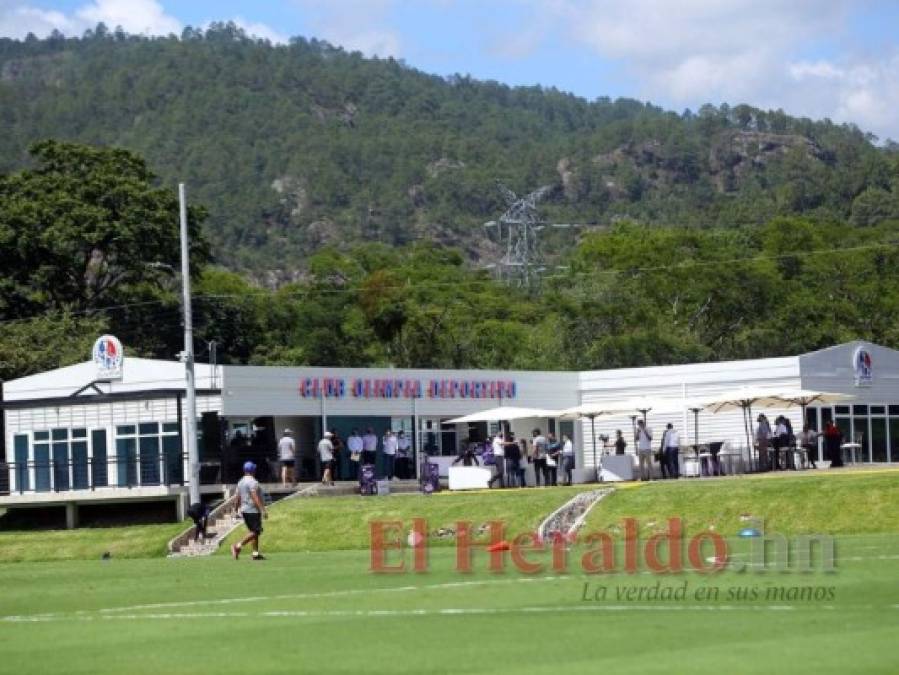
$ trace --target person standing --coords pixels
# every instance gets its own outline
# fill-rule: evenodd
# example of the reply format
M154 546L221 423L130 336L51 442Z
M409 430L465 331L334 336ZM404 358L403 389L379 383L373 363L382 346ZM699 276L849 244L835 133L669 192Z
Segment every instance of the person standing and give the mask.
M786 451L786 469L796 470L795 457L794 449L796 445L796 437L794 433L791 421L788 417L784 416L783 420L786 431L786 441L785 445Z
M526 469L528 461L528 448L526 438L521 438L517 443L520 457L517 472L517 484L522 488L527 487L526 478ZM513 434L506 446L516 443Z
M542 475L544 487L548 486L547 455L547 440L541 433L540 429L538 428L533 430L532 435L532 441L535 472L535 483L539 488Z
M281 468L281 478L282 486L286 486L289 484L295 484L295 472L296 446L290 429L284 429L282 438L278 441L278 451Z
M398 445L396 436L390 428L385 433L382 443L382 450L384 457L384 469L387 480L393 480L395 477L395 463Z
M500 483L501 488L505 487L505 440L502 431L498 431L494 437L492 443L492 449L496 473L492 476L488 482L488 487L492 487L494 482L498 479Z
M844 463L842 459L842 451L841 447L843 438L842 433L838 426L830 419L826 425L823 433L826 453L826 457L830 459L830 468L836 468L843 467Z
M376 462L376 457L378 441L377 437L370 426L362 438L362 465L369 464L374 465Z
M565 484L569 486L573 485L573 472L575 461L573 444L570 438L567 434L562 434L562 446L561 455L565 480Z
M668 423L664 437L664 459L668 469L668 477L674 479L679 478L679 449L680 445L679 434L672 423Z
M336 428L331 428L331 440L333 447L333 457L332 478L335 480L342 479L346 472L344 467L349 463L346 453L345 445Z
M243 466L244 475L237 485L237 493L236 508L241 515L249 532L241 541L232 545L231 549L232 557L237 560L244 546L251 543L253 549L252 560L265 560L259 550L259 540L263 531L262 518L268 518L268 513L264 503L260 486L255 477L256 465L251 461L246 461Z
M326 431L323 438L319 442L317 448L321 463L322 469L321 483L325 485L333 485L334 449L332 438L332 432Z
M560 461L561 449L561 444L557 439L554 433L550 431L547 441L547 453L546 457L548 480L549 484L553 486L557 486L558 469L558 465Z
M805 450L808 461L812 469L817 469L816 463L817 447L817 441L818 437L817 433L806 424L803 428L798 440L801 447Z
M616 432L616 439L614 444L615 448L615 455L624 455L626 451L627 443L623 436L622 432L619 428Z
M755 440L758 448L759 468L760 472L769 470L768 448L771 435L771 428L766 416L760 413L757 419L758 424L756 428Z
M349 469L350 473L349 480L355 480L358 478L358 468L362 457L363 445L363 441L358 429L353 428L346 442L349 453Z
M522 487L519 484L519 471L521 466L522 454L520 444L511 438L504 445L504 459L506 474L506 485L510 487Z
M651 429L647 428L645 423L642 419L637 421L636 432L636 439L637 453L639 465L640 481L646 481L651 480L652 476L652 434Z
M786 469L786 457L789 441L789 436L787 427L785 417L781 415L776 418L775 422L774 445L774 451L772 459L772 463L775 470ZM784 461L781 463L781 455L783 455Z
M411 443L410 438L406 436L404 430L400 430L397 435L397 474L400 479L410 479L413 477L412 466Z

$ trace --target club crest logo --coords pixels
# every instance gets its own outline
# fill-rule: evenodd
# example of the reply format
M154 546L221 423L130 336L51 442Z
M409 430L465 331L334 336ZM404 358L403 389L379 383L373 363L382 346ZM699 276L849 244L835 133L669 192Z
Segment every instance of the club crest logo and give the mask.
M103 335L95 341L92 352L92 358L97 368L97 380L103 380L122 379L124 354L121 343L116 337L109 335Z
M855 382L856 386L867 386L872 384L873 380L873 376L872 359L869 351L863 347L859 347L854 351L853 358L853 365L855 376Z

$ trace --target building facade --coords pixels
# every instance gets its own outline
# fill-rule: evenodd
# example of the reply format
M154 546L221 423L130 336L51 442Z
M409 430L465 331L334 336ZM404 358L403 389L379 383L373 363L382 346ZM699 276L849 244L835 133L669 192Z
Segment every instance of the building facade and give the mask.
M671 421L687 444L727 441L736 447L746 444L742 412L691 414L687 404L746 385L777 389L812 389L850 394L855 398L843 405L809 407L803 421L799 409L765 410L769 417L785 413L798 431L804 422L819 430L830 418L862 446L862 462L899 462L899 351L855 341L796 357L580 372L367 369L196 365L201 480L213 491L236 479L244 459L255 459L263 478L274 479L275 444L285 429L291 429L298 442L300 478L317 478L316 443L326 428L345 438L355 429L381 436L389 428L411 438L416 468L425 453L444 468L455 458L463 439L482 439L496 431L496 424L446 424L446 420L501 405L560 410L584 403L610 403L643 395L675 403L647 414L648 426L660 429ZM128 357L119 379L99 378L94 360L8 382L3 385L3 452L0 459L0 507L143 499L183 499L187 474L184 404L184 364ZM591 468L603 454L600 437L631 429L633 418L628 415L575 422L554 418L513 421L516 436L529 436L531 428L573 434L579 467ZM338 469L340 477L349 478L352 467L345 460Z

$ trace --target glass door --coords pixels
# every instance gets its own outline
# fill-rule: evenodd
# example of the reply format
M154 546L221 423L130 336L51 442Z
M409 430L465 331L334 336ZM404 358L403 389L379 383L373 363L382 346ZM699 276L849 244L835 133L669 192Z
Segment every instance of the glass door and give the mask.
M871 438L871 460L874 462L887 462L888 431L887 426L887 421L885 417L872 417L870 421L871 429L870 440Z

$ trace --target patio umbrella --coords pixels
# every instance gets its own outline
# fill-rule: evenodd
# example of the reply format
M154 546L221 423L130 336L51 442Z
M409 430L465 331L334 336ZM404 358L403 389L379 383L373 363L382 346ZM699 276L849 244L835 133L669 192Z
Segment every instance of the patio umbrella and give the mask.
M501 406L494 408L485 410L445 421L444 423L460 423L490 421L506 421L530 418L552 418L558 416L559 412L554 410L505 406Z
M591 425L591 440L594 472L598 469L596 458L596 448L595 417L609 413L608 407L597 403L587 403L560 411L559 417L563 419L575 419L585 417L590 419Z
M771 407L771 400L779 392L772 388L754 387L744 386L709 399L707 403L710 410L715 413L739 409L743 411L744 427L751 463L753 446L752 439L752 405L761 402L764 407Z
M769 407L780 406L787 407L800 406L802 413L802 423L805 424L805 416L806 406L814 404L832 404L852 400L855 396L848 394L800 389L792 389L778 392L771 397ZM764 400L759 402L765 405L768 401Z

